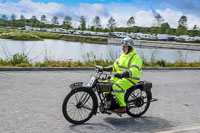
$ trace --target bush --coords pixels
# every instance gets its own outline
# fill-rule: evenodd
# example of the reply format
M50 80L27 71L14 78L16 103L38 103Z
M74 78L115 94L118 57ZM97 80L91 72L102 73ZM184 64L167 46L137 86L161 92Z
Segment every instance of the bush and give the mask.
M79 61L78 62L74 62L74 67L83 67L84 65L85 64Z
M0 66L3 67L10 66L11 65L10 61L6 60L8 59L4 60L0 58Z
M163 60L159 60L161 61L158 61L155 63L162 67L165 67L166 66L166 62Z
M33 65L26 63L19 63L21 64L17 64L16 67L31 67Z
M43 62L38 62L34 64L34 65L29 62L28 57L24 54L20 54L18 53L12 56L14 57L10 60L6 59L7 60L4 60L0 58L0 67L8 67L12 66L21 67L32 67L30 66L39 67L94 67L94 61L88 60L84 62L78 61L74 62L70 61L55 61L47 60ZM172 63L166 62L163 60L158 61L154 62L147 62L145 59L143 62L143 67L200 67L200 62L189 63L181 62ZM102 66L108 66L113 64L115 62L106 60L98 59L100 60L96 60L96 64Z
M174 67L186 67L186 63L182 62L176 62L174 65Z
M47 67L49 66L45 63L38 62L33 66L38 67Z
M18 64L27 63L25 64L30 64L28 60L28 59L27 55L23 54L21 54L17 53L16 55L15 53L10 61L13 66L17 65Z

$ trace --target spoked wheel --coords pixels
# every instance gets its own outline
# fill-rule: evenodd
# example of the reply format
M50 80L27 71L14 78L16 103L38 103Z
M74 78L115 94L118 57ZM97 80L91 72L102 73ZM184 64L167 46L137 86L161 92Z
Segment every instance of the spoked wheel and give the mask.
M96 95L86 88L78 88L78 89L71 91L66 97L63 103L62 109L64 117L70 122L74 124L81 124L87 121L92 117L96 110L98 105L96 104L98 103L97 100Z
M145 113L148 109L150 105L150 100L151 102L152 95L150 91L143 91L139 88L135 89L134 89L128 92L126 96L126 100L125 98L127 105L127 114L133 117L139 117Z

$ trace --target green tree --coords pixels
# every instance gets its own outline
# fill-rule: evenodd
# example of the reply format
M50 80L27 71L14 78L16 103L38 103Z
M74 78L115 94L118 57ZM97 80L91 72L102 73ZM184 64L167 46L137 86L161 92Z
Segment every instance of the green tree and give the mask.
M96 27L92 26L88 29L91 31L98 31L96 30L95 29L95 28Z
M187 17L185 16L181 16L181 17L178 22L178 27L176 31L176 35L186 35L187 33Z
M24 27L25 26L25 22L26 20L24 16L22 14L20 17L20 27Z
M114 18L112 16L108 21L108 22L107 26L111 33L116 27L116 23Z
M155 25L159 27L161 26L161 25L164 21L164 20L160 14L157 14L155 17L156 24Z
M198 30L198 26L196 25L194 25L193 30Z
M42 15L41 18L41 22L39 22L39 26L42 27L48 27L46 26L47 22L46 15Z
M5 15L2 15L1 19L5 21L9 20L7 19L9 18Z
M57 16L53 16L52 20L52 24L55 25L59 25L58 18Z
M130 17L128 21L127 22L127 26L129 27L133 27L135 23L134 17Z
M25 18L22 14L20 17L20 20L25 20Z
M8 17L6 15L2 15L1 19L0 20L0 25L5 26L7 26Z
M187 27L187 17L185 16L181 16L181 17L178 22L178 25L181 26Z
M30 25L33 27L37 27L37 17L36 16L32 16L32 18L30 20Z
M196 30L190 30L189 32L189 36L192 36L193 37L198 35L198 31Z
M101 22L99 16L97 16L93 19L92 24L93 26L91 28L93 27L97 32L100 28L101 30Z
M11 20L16 20L16 15L14 14L11 15Z
M150 33L153 34L158 34L159 32L159 27L151 27L150 29Z
M72 18L70 16L66 16L63 22L63 28L68 30L68 29L72 27Z
M47 18L46 15L42 15L41 18L41 22L46 23L47 22Z
M16 25L16 15L14 14L11 15L12 26L15 27Z
M176 35L186 35L187 33L187 28L185 26L179 25L176 31Z
M84 16L81 16L80 19L80 29L82 30L86 30L86 20Z
M170 32L170 27L168 23L167 22L160 25L162 26L160 26L159 30L160 28L159 33L163 34L167 33L165 34L169 34Z

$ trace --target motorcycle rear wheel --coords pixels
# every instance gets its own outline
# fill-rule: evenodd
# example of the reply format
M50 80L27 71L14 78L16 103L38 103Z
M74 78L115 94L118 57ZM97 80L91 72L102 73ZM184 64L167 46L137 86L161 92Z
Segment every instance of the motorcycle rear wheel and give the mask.
M133 117L139 117L143 115L148 109L150 105L150 100L151 102L152 95L151 91L144 91L139 88L135 89L133 89L128 92L125 98L125 100L127 104L127 114Z
M71 91L66 97L63 102L62 109L63 114L67 121L68 121L74 124L81 124L87 121L92 117L96 110L98 105L97 104L97 98L94 92L93 94L88 88L86 88L82 87L84 88L79 88Z

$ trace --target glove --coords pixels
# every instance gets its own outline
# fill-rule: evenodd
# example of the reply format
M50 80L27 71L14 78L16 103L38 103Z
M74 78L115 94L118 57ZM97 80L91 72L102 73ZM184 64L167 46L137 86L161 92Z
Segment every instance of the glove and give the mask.
M120 79L125 78L129 78L129 72L125 70L126 71L124 71L121 73L114 74L114 77L116 77Z
M114 74L114 77L116 77L120 79L122 79L122 74L120 73L116 73L118 74Z

